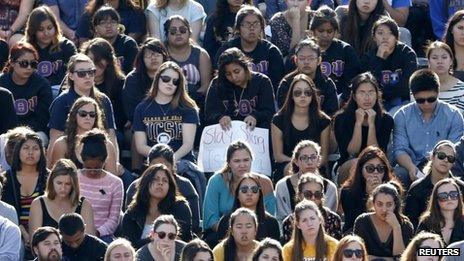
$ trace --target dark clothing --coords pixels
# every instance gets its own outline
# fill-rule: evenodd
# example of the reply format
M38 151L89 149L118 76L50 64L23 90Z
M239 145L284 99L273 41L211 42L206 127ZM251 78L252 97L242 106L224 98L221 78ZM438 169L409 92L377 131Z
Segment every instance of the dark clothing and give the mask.
M282 131L283 151L284 155L291 157L294 149L297 144L302 140L311 140L320 144L321 133L328 127L330 126L330 120L327 116L323 115L315 121L316 125L312 127L310 123L307 128L303 130L296 129L292 123L291 119L285 119L283 115L277 114L273 117L272 122L276 127ZM311 115L310 118L315 116Z
M360 150L354 155L350 155L347 150L349 144L353 136L356 119L355 113L348 113L346 111L337 115L334 120L334 133L338 145L340 156L338 163L339 166L351 158L355 158L367 145L369 127L363 125L361 128L362 135ZM393 117L386 113L385 113L382 115L377 117L375 121L375 132L379 148L383 151L387 151L387 148L394 125Z
M41 203L42 215L42 227L44 226L48 226L56 228L58 228L58 221L57 221L51 217L49 213L43 197L39 197L40 205ZM83 199L84 201L84 197L81 197L74 213L81 214Z
M321 110L330 116L332 116L339 108L337 93L336 87L334 82L330 78L324 77L318 69L316 73L315 79L313 79L318 92L318 96L320 99L320 104ZM295 76L300 73L296 70L295 70L284 77L280 83L278 87L276 96L278 107L282 108L286 98L292 82Z
M38 52L39 56L39 63L37 67L37 73L48 80L51 86L60 86L65 76L68 62L71 56L77 53L76 47L72 41L65 39L59 44L58 50L51 50L52 45L42 48L36 45L34 45Z
M134 260L141 261L155 261L148 248L148 244L146 244L140 249L136 252L136 259ZM174 259L175 261L180 260L180 256L184 247L186 244L185 242L178 240L176 240L175 243L175 254Z
M456 160L451 170L452 174L457 177L459 177L462 179L464 176L464 136L460 138L460 139L456 144L456 148L455 146L456 152Z
M145 72L139 72L133 69L126 77L122 91L122 97L123 95L122 103L124 110L126 116L129 121L133 122L134 113L135 109L140 102L144 99L151 86L151 82L154 80L148 77Z
M171 60L177 63L182 69L184 73L187 86L187 90L190 97L195 100L195 101L199 107L200 103L204 103L205 96L196 91L201 87L200 59L201 53L203 49L194 45L191 45L191 51L189 57L184 61L178 61L171 57Z
M217 63L221 54L226 50L230 48L235 47L239 48L245 55L252 59L252 63L251 65L253 71L262 73L269 77L271 80L274 91L276 91L279 83L284 75L284 67L283 58L281 52L275 45L270 42L266 40L259 40L254 50L250 52L246 52L242 49L240 36L223 44L216 54L215 58L213 62L213 68L217 69L218 64Z
M377 48L373 49L361 58L362 65L364 66L364 71L371 71L378 80L382 91L382 97L385 101L385 108L388 110L395 106L399 106L404 101L409 101L410 99L409 79L412 74L417 68L417 58L415 52L409 47L403 43L399 42L390 56L385 59L383 59L377 56Z
M455 242L464 240L464 221L462 217L455 221L454 226L452 230L450 238L448 243L445 242L446 246ZM423 231L431 232L438 235L443 238L440 230L437 231L427 226L427 224L420 222L416 230L416 234L421 233L419 232Z
M107 245L104 241L94 236L86 234L83 241L76 250L70 247L63 241L62 246L63 256L67 257L71 261L93 261L104 260L105 252L106 254Z
M342 187L340 194L340 201L344 215L344 220L345 222L343 228L343 233L345 234L351 230L357 217L366 211L366 203L368 198L368 194L364 191L360 192L352 190L353 189L346 187Z
M199 223L200 217L200 209L199 196L196 191L191 182L186 178L175 174L175 180L179 191L182 196L187 200L189 207L191 211L192 225L192 231L196 233L200 231L200 227ZM136 187L141 178L139 178L132 182L127 190L126 195L126 205L129 205L134 197L136 191Z
M121 131L124 131L124 126L127 120L123 108L122 101L123 97L122 94L122 90L124 83L124 79L114 79L111 86L107 86L105 82L97 85L96 86L99 90L109 97L113 106L116 128Z
M222 12L225 17L221 17L222 23L220 27L221 28L218 32L215 27L218 22L219 24L219 19L215 13L208 17L206 21L206 26L203 43L203 46L206 50L211 58L213 59L221 45L231 39L233 35L233 30L235 22L236 13L233 13L228 10Z
M133 64L138 51L137 43L134 39L129 36L123 34L119 34L112 45L115 51L115 54L118 59L120 63L121 67L125 74L130 73L133 69Z
M0 134L6 133L8 130L13 128L17 126L18 124L18 117L17 117L14 105L14 99L12 94L9 90L2 87L0 87L0 102L2 109L2 113L0 113Z
M257 121L256 127L269 128L272 117L275 113L274 98L271 81L268 77L261 73L252 72L251 79L248 83L245 89L234 85L227 80L223 81L220 86L218 76L213 79L208 90L205 107L205 117L207 124L217 124L223 116L228 116L233 120L239 120L243 121L249 115L253 116Z
M138 209L128 210L126 211L122 220L122 232L123 236L127 238L137 250L150 241L150 238L141 239L142 233L145 225L147 213L142 213L144 212ZM169 210L165 213L161 214L170 214L174 216L178 223L180 227L180 237L184 242L189 242L193 237L191 230L191 213L186 201L178 201L172 203Z
M354 234L358 235L364 240L368 254L379 257L393 257L393 232L391 232L386 242L381 242L379 238L375 227L370 217L371 213L364 213L357 218L355 222L354 229ZM414 230L412 224L408 221L400 222L401 228L404 245L407 246L412 239Z
M9 50L7 42L2 39L0 39L0 69L1 71L8 60Z
M431 173L423 178L413 182L406 196L405 206L404 210L404 214L408 217L413 225L417 227L421 215L425 211L434 186L431 180ZM456 178L455 181L460 188L461 191L464 191L464 182L460 179Z
M361 72L361 65L358 57L352 46L345 42L334 38L328 49L322 53L322 62L320 66L323 75L332 79L336 85L337 93L342 95L343 100L348 100L351 90L349 87L352 78L353 78Z
M27 125L37 132L41 131L47 133L48 133L47 123L48 123L50 116L48 109L52 101L52 94L50 86L47 80L35 73L32 74L24 85L19 85L14 82L12 78L12 73L5 73L0 76L0 86L4 87L10 91L13 95L16 113L18 118L18 123L21 125Z

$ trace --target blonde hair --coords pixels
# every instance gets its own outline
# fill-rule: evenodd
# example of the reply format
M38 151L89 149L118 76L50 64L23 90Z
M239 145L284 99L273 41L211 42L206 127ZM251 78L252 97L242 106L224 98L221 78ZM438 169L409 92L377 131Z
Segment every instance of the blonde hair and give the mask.
M135 260L135 254L136 254L135 250L127 239L123 238L118 238L109 244L105 254L104 261L110 261L111 259L111 253L113 249L119 246L123 246L127 248L131 252L132 258L132 260Z

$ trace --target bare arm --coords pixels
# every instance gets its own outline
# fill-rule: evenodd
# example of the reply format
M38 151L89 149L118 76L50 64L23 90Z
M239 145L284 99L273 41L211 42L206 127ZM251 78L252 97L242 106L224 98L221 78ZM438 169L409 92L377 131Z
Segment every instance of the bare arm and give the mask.
M200 59L200 68L201 86L197 91L205 95L206 95L212 76L212 67L210 58L207 52L203 49L201 50Z
M108 128L107 132L109 136L110 141L113 143L115 151L116 161L117 162L119 162L119 149L116 136L116 133L115 129L111 129L113 128L109 129Z
M156 38L161 39L160 36L159 24L159 20L156 18L152 12L148 11L147 13L146 11L147 21L146 19L147 23L148 35Z
M106 144L108 155L105 166L105 170L115 175L118 175L119 173L117 170L117 156L115 147L113 143L114 142L108 141Z
M182 145L174 154L174 158L176 159L180 159L192 151L195 137L196 129L197 128L196 124L188 123L183 123L182 126Z
M328 157L330 140L330 125L329 125L322 131L320 139L321 151L321 158L322 156L321 162L321 166L325 166L326 165L328 161Z
M145 157L147 157L151 148L151 147L147 145L147 140L146 133L142 131L135 131L134 134L135 144L137 152Z
M17 17L13 24L11 25L10 29L13 33L23 28L30 13L32 11L35 0L22 0L20 4L19 12Z
M389 14L389 15L399 24L397 25L402 27L406 24L409 12L409 7L393 8L388 2L388 0L383 0L383 2L385 9Z
M43 216L42 209L40 201L40 197L35 199L34 199L31 205L29 217L29 235L33 235L35 230L43 225Z
M348 143L347 152L351 155L355 155L353 154L359 153L361 147L362 141L362 123L356 122L354 127L353 134L349 144Z
M203 24L203 19L200 19L190 24L191 25L192 35L192 39L196 42L198 43L200 34Z
M82 204L81 215L83 217L85 225L85 231L87 234L96 235L95 227L94 222L93 210L88 200L84 200Z
M47 151L47 155L48 161L51 161L52 155L52 150L53 146L57 140L61 135L62 137L64 133L61 131L54 129L50 129L50 136L49 145Z

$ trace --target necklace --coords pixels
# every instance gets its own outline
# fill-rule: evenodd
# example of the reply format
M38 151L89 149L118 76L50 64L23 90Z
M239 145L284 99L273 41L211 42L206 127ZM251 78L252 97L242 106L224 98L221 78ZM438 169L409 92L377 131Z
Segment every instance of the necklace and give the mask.
M160 103L159 105L159 103L155 101L160 109L163 115L164 116L168 115L166 114L170 111L170 107L169 105L167 109L165 112L161 105Z
M233 93L234 95L234 105L236 109L234 111L235 116L238 116L239 112L239 106L241 102L242 98L245 88L243 88L240 95L238 103L236 98L235 89Z

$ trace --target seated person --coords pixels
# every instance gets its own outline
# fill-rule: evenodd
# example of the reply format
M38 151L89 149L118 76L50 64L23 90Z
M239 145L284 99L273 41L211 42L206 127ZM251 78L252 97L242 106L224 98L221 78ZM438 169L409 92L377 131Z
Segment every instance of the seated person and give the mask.
M415 101L400 108L394 116L393 151L394 157L399 166L395 168L395 173L402 182L405 188L408 188L411 182L417 179L419 170L427 163L427 153L441 140L449 140L456 143L461 137L464 131L464 126L463 117L457 107L441 101L437 98L439 93L440 83L438 76L429 69L422 69L413 73L410 80L410 88Z
M445 244L440 236L436 234L428 232L421 232L414 237L410 242L406 248L402 255L401 261L414 261L420 258L418 254L420 248L444 248ZM454 256L451 260L449 257L445 257L447 261L457 261L458 259L454 260Z
M39 261L58 260L62 260L63 255L61 237L59 233L58 229L51 227L39 227L32 236L31 243L31 247L34 253L37 258L33 260Z
M401 209L401 197L395 186L391 184L381 184L374 189L369 197L375 211L362 214L355 220L353 232L364 240L366 244L366 249L370 258L395 258L399 257L413 236L414 229L407 217L402 214Z
M63 255L71 260L103 260L107 248L107 244L98 238L85 232L87 224L85 224L82 216L77 213L68 213L62 215L58 223L58 227L62 237L63 243L62 245Z
M123 238L117 238L117 239L110 243L105 254L105 261L117 261L124 260L126 259L122 259L122 257L127 258L128 261L134 261L136 253L134 249L129 241Z

